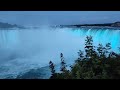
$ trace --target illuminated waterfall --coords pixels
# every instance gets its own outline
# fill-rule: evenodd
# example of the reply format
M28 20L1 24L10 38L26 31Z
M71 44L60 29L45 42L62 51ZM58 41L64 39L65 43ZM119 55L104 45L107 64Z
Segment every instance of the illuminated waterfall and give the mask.
M0 30L0 48L10 48L15 45L16 45L18 41L18 38L19 34L18 36L19 31L17 30Z
M71 31L71 34L75 34L73 35L78 36L81 38L86 39L84 38L88 35L89 37L91 35L92 36L94 41L94 45L98 45L100 43L104 45L107 43L111 43L111 46L114 51L118 52L118 47L120 47L120 30L116 30L112 29L114 30L104 29L90 29L86 30L82 29L76 29L76 31Z
M24 30L0 30L0 78L3 78L10 75L11 74L16 75L20 73L21 72L23 72L32 68L35 68L48 66L49 61L52 60L55 64L59 64L60 62L60 56L59 56L61 52L63 53L67 63L73 63L76 58L77 58L77 54L78 50L82 49L83 51L84 47L84 42L87 35L89 35L93 36L94 44L95 45L97 46L100 42L101 43L104 45L107 43L111 43L112 48L114 51L118 51L118 47L120 46L120 30L99 29L92 29L68 28L57 28L54 30L53 30L49 28L45 28L41 29L37 28L37 30L30 28L32 29Z

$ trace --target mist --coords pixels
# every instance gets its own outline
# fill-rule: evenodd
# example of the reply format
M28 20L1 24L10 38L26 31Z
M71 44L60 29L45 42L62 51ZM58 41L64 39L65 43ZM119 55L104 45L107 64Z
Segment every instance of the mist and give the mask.
M68 25L75 24L104 23L112 23L118 21L120 18L120 11L0 11L0 22L5 22L5 23L21 25L28 28L24 29L20 29L8 30L1 29L0 32L0 78L5 78L11 75L15 77L21 73L27 72L28 70L33 69L45 67L49 65L49 61L53 61L53 63L57 66L59 66L60 62L60 53L63 53L65 60L69 67L78 57L78 53L76 53L80 50L84 50L85 40L86 36L88 35L92 35L93 37L94 45L97 45L96 46L100 43L104 45L104 47L106 43L111 43L112 49L112 50L117 51L118 51L118 47L120 46L120 32L118 28L118 30L100 29L94 29L94 30L90 28L86 30L85 29L77 28L52 28L49 26L54 25ZM39 28L34 28L37 26Z
M18 75L20 72L25 72L25 71L33 68L44 67L49 65L49 61L52 60L55 64L59 64L60 62L60 53L63 53L66 59L67 62L68 60L68 64L72 63L77 56L77 52L75 51L79 50L80 45L84 43L79 41L83 41L78 37L77 36L75 40L73 37L73 35L66 31L69 31L69 28L62 29L58 28L59 29L54 29L47 27L36 29L32 29L20 30L1 30L0 37L0 59L0 65L1 71L0 77L10 74ZM75 47L76 48L71 48L71 47Z
M0 30L0 78L4 78L10 75L16 76L17 74L25 72L31 69L40 68L45 67L49 65L49 61L53 61L53 64L54 62L56 66L60 64L60 53L63 53L65 60L69 67L78 57L78 53L76 53L80 50L84 51L85 39L87 35L89 35L93 36L94 45L96 46L100 43L104 45L104 47L106 43L111 43L112 49L115 51L117 51L120 44L120 32L119 30L99 29L91 29L71 28L52 28L48 26L44 26L36 29L31 27L27 29L23 29L7 30Z

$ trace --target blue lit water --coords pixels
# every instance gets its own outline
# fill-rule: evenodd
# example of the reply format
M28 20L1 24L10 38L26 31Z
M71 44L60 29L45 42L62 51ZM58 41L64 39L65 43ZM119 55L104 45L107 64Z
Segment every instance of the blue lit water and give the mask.
M118 29L119 30L114 29L116 30L112 29L113 30L109 29L90 29L86 30L82 29L77 29L73 31L70 31L72 35L73 33L75 37L76 36L77 36L81 38L85 39L86 36L90 36L90 34L93 38L94 44L95 46L99 44L100 43L104 45L104 47L106 43L111 43L112 50L116 52L119 52L118 47L120 47L120 30Z
M97 29L69 28L59 28L53 29L55 28L51 28L45 27L47 28L39 28L35 29L33 28L21 30L0 30L0 78L5 78L10 76L15 77L19 74L25 72L29 71L31 69L35 69L48 66L49 61L51 60L56 64L57 68L58 69L59 69L60 57L60 53L63 53L65 58L65 60L68 64L69 65L73 63L76 58L77 60L77 53L79 49L84 50L84 45L86 36L89 35L93 36L94 45L96 46L97 45L100 43L104 45L107 43L111 43L112 49L113 51L118 52L118 48L120 45L120 30L108 29ZM42 69L45 71L40 70L40 73L44 73L42 74L45 75L44 79L46 77L45 73L47 73L49 68L46 70L47 69Z

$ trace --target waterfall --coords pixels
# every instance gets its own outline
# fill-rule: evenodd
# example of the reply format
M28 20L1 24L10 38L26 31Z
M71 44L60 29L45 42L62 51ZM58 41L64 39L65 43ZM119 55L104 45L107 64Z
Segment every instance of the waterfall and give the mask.
M16 35L20 32L17 30L0 30L0 48L11 48L11 46L15 46L13 45L17 44L18 40L18 35Z
M77 35L79 35L79 37L85 39L86 36L90 36L91 35L92 36L94 41L94 45L96 45L96 46L100 43L104 45L107 43L111 43L112 50L116 51L117 53L118 51L118 47L120 47L120 30L116 30L112 29L114 30L108 29L88 29L87 31L83 29L76 29L76 31L72 31L71 30L72 34Z
M48 27L47 28L43 27L45 28L41 28L33 29L33 28L22 30L0 30L0 78L3 78L12 74L12 75L16 75L20 73L20 72L24 72L27 70L34 68L43 67L48 66L49 61L52 60L55 64L59 64L60 62L60 53L62 52L64 55L66 62L70 64L74 62L75 59L77 59L77 54L78 50L82 49L83 51L84 47L85 39L88 34L89 37L89 35L93 36L94 44L95 45L97 46L100 43L104 45L107 43L111 43L112 48L114 51L118 51L118 47L120 46L120 30L99 29L95 29L73 28L60 28L52 29Z

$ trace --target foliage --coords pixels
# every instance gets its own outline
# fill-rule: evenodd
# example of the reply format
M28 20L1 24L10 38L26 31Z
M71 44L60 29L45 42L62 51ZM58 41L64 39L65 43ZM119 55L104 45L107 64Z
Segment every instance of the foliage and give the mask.
M56 74L55 73L55 68L53 63L52 62L51 60L49 63L49 66L51 70L52 75Z
M114 53L116 52L111 51L111 45L112 44L108 43L104 46L101 44L100 43L97 47L93 46L93 43L92 36L87 36L85 42L85 50L84 52L80 50L79 49L78 56L79 56L77 60L75 60L75 62L71 67L70 66L71 70L67 70L66 67L66 65L62 52L60 56L61 60L61 67L60 71L63 71L59 73L54 72L50 78L51 79L120 79L120 54Z

